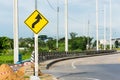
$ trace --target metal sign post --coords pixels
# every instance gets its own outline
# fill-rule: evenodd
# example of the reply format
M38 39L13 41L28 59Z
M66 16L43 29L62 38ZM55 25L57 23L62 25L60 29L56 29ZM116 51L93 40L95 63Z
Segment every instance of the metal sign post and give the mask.
M34 37L35 41L34 39L35 45L35 76L38 76L38 34L34 34L35 38Z
M35 76L38 76L38 34L36 34L34 33L35 38L34 39L35 45L34 49L35 47ZM37 0L35 0L35 10L37 10Z
M48 20L37 10L37 0L35 0L35 10L24 22L34 33L34 38L35 48L34 46L35 50L35 77L38 77L38 33L48 24ZM33 77L32 76L32 78L33 78Z

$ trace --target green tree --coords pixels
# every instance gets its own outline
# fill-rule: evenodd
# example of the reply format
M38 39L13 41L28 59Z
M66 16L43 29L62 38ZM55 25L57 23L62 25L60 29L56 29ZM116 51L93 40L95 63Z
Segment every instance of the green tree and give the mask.
M28 48L29 47L33 47L34 43L34 40L31 38L20 38L19 41L19 47L27 47Z
M12 47L11 45L12 43L11 39L7 37L0 37L0 53L7 54L9 53L9 49L13 48Z
M86 44L87 49L90 49L91 47L93 38L89 37L86 37L86 41L87 45Z
M75 38L77 35L77 33L73 32L71 32L70 35L71 39Z
M11 47L11 43L10 38L6 37L0 37L0 49L10 49Z
M10 39L10 45L12 50L14 46L13 42L14 44L13 39Z
M93 43L93 48L95 48L97 46L96 43L97 42L96 39ZM100 41L98 41L98 46L100 43Z
M61 38L60 37L59 42L65 42L65 37Z
M115 42L116 43L114 43L116 48L120 47L119 46L119 43L117 39Z
M48 38L47 35L39 35L38 38L44 41L45 40Z
M55 48L55 40L51 39L50 38L47 42L47 47L48 45L49 50L54 50Z
M76 49L81 50L86 50L87 40L88 38L83 36L84 37L77 37L70 40L69 42L71 46L70 49L73 50L78 50ZM93 38L89 38L89 44L91 44L91 42Z
M46 47L46 44L43 40L39 39L38 38L38 43L40 47Z

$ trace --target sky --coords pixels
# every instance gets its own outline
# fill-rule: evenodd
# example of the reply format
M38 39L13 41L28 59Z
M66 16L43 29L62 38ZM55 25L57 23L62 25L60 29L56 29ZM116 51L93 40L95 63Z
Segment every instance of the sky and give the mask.
M68 36L69 34L69 33L74 32L78 34L78 36L87 36L88 32L88 26L89 26L89 36L96 38L96 0L68 0ZM37 10L45 16L49 22L40 32L39 35L47 35L50 37L56 38L57 30L57 5L59 8L59 37L64 37L65 33L65 0L58 0L59 4L57 4L57 0L38 0L37 6ZM7 36L11 38L13 38L13 15L13 0L0 0L0 6L1 4L0 11L0 36ZM18 0L19 26L19 38L22 37L33 37L33 32L26 26L24 22L27 18L35 9L35 5L34 0ZM106 23L107 39L109 39L109 27L110 22L109 18L110 14L109 5L109 0L98 0L99 2L99 39L103 39L104 25L104 12L103 14L104 5L106 5ZM112 0L112 38L119 38L120 36L120 21L120 8L119 10L120 4L120 0ZM88 24L88 20L90 22L89 25Z

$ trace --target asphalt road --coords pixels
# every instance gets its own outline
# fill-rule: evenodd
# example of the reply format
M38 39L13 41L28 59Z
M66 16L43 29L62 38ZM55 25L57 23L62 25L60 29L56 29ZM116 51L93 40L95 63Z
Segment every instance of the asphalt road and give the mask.
M116 54L112 55L99 56L93 57L83 58L68 60L59 62L55 64L48 70L44 70L43 72L47 73L52 74L57 77L58 80L120 80L120 54Z

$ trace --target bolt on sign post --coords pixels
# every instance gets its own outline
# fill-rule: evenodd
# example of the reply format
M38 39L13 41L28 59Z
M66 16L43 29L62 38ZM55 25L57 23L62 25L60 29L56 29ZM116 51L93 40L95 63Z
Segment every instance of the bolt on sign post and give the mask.
M48 20L37 10L35 10L24 22L35 34L35 76L38 76L38 33L48 24Z

